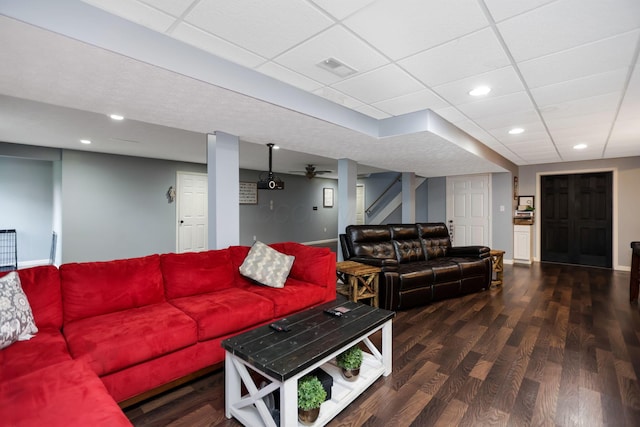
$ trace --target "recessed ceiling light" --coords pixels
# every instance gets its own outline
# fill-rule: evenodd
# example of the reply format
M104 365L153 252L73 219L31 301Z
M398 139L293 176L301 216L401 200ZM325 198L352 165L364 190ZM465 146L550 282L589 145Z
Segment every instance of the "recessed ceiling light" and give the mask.
M276 150L280 149L281 148L277 145L274 145L272 148Z
M522 128L513 128L508 131L509 134L514 135L520 134L524 132L524 129Z
M583 143L579 143L581 144L578 144L574 146L573 145L573 149L580 150L587 148L587 145Z
M125 118L121 115L115 114L111 114L109 117L114 120L115 120L119 121L124 119Z
M82 139L79 141L83 144L91 144L91 140L86 139Z
M482 96L488 94L491 90L491 88L487 86L478 86L470 91L468 95L475 96Z

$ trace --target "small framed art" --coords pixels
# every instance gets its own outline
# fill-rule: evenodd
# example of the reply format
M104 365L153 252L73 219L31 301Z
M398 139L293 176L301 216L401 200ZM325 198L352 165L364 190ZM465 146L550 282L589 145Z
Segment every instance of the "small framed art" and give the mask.
M332 188L323 188L323 207L333 207L334 205L334 189Z

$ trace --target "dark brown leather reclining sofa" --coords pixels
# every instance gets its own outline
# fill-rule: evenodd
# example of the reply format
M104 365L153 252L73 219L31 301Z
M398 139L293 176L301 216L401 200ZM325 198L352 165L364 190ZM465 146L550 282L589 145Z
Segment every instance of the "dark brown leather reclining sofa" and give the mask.
M462 295L490 288L492 269L489 247L476 246L452 247L447 227L444 223L425 223L420 224L364 225L350 225L340 237L344 259L380 267L379 298L381 308L392 310L405 309L426 304L433 301Z

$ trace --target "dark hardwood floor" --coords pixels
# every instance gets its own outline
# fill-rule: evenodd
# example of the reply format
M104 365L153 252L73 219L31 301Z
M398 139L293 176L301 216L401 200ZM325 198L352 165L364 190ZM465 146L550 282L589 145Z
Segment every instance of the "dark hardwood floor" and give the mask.
M629 273L600 269L545 263L530 266L505 265L505 285L485 292L440 302L421 308L397 313L393 328L393 374L380 379L328 425L335 426L640 426L640 313L638 305L628 303ZM126 409L126 414L136 426L239 426L235 420L226 420L224 413L224 373L217 372L159 397Z

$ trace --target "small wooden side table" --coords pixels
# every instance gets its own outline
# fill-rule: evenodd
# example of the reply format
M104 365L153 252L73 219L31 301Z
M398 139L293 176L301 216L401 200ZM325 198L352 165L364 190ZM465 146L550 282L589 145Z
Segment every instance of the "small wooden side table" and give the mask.
M503 285L503 275L504 269L503 262L503 258L505 251L499 250L490 250L490 255L492 259L492 269L496 276L495 281L492 277L491 284L493 286Z
M348 297L352 301L357 302L364 299L370 299L372 307L379 307L379 299L378 295L379 287L379 278L380 268L352 261L344 261L336 263L336 273L342 284L337 284L337 292Z

